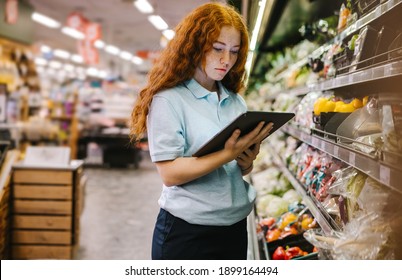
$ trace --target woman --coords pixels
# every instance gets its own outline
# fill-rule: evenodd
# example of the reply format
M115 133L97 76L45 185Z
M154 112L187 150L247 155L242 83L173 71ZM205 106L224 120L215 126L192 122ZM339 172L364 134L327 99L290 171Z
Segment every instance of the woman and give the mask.
M236 93L245 88L245 65L248 49L248 35L246 27L241 17L232 7L216 3L209 3L196 8L177 26L175 37L171 40L150 72L148 84L140 93L132 113L132 134L134 138L147 130L151 159L155 164L163 182L163 188L159 203L161 208L154 231L152 249L152 259L247 259L247 238L246 217L251 212L256 192L241 178L252 170L254 160L259 152L260 142L268 135L272 125L261 123L249 134L239 137L240 131L236 130L226 142L223 150L200 157L192 157L192 154L214 135L239 115L247 110L246 105L242 97Z

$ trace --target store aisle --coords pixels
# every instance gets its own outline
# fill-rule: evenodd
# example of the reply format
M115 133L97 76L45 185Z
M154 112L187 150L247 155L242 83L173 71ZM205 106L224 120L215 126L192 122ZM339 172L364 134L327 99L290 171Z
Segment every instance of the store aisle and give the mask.
M157 202L160 194L162 184L155 167L150 160L149 155L145 153L138 169L117 169L85 168L85 172L88 177L86 188L84 209L81 216L80 245L75 259L90 260L110 260L151 259L151 239L156 216L159 210Z

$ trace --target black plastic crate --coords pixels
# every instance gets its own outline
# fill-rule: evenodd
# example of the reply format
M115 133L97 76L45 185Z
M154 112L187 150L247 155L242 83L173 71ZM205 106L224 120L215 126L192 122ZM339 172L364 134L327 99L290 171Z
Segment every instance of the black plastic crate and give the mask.
M270 242L267 243L267 246L269 258L271 261L273 258L273 254L278 247L281 246L285 249L287 248L285 247L292 247L296 246L303 250L307 252L312 252L311 253L305 256L302 256L294 258L291 260L304 259L318 259L318 254L315 252L313 252L314 246L306 240L303 236L303 234L300 234L296 235L291 235L286 237L282 239L280 239Z

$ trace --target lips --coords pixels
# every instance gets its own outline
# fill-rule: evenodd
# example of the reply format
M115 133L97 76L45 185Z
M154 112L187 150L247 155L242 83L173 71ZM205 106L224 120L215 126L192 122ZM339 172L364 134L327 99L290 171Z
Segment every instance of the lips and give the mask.
M226 72L227 70L223 68L214 68L219 71Z

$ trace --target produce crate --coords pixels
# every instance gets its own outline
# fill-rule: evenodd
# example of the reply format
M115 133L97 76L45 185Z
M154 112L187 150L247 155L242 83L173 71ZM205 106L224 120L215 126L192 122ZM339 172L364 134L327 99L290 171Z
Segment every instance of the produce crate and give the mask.
M73 259L79 242L79 219L83 205L84 188L86 182L81 163L64 168L48 168L30 167L22 165L15 165L13 169L11 231L11 259Z

